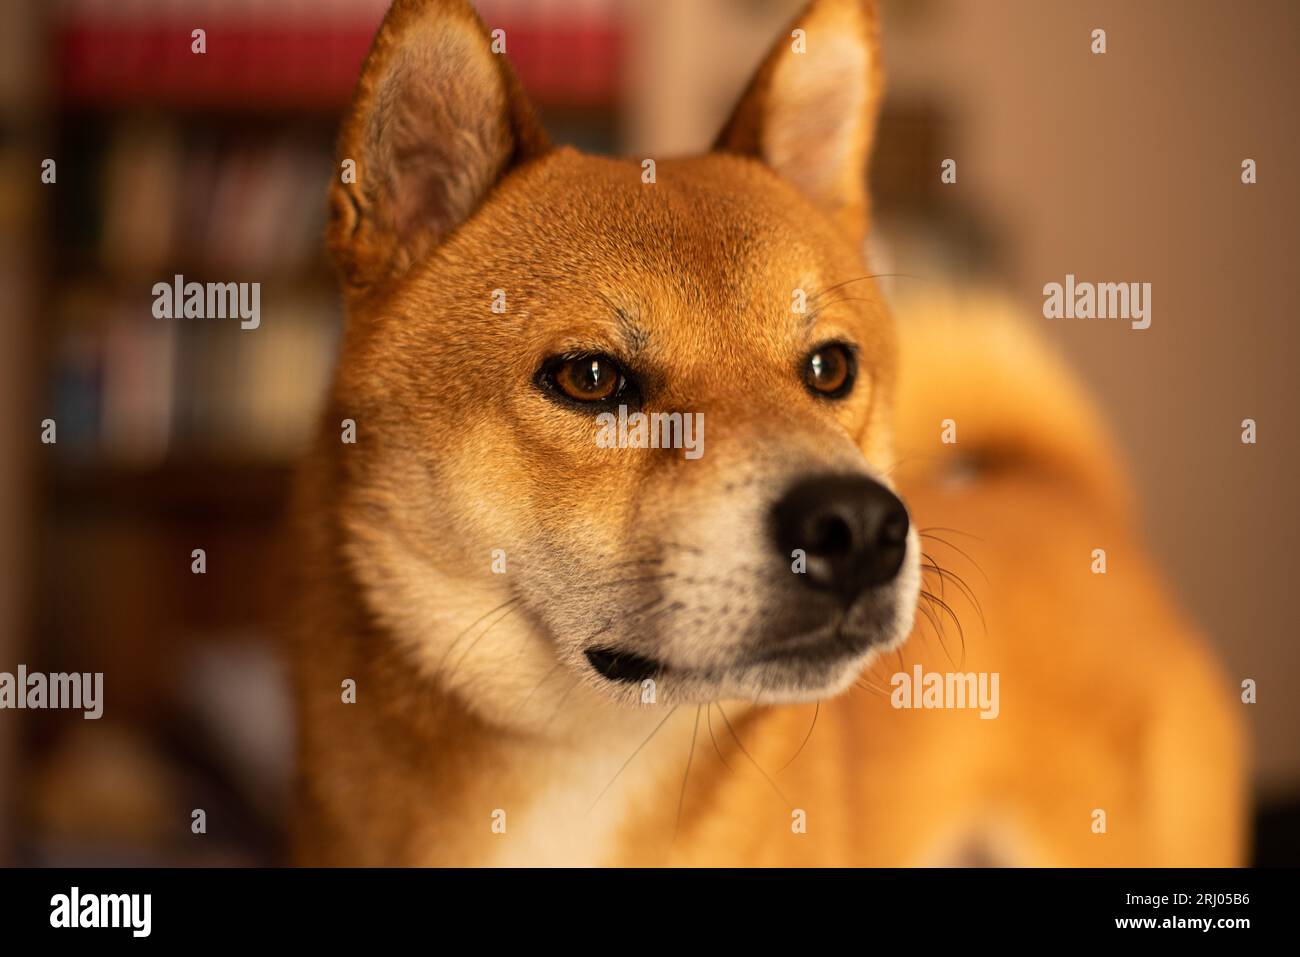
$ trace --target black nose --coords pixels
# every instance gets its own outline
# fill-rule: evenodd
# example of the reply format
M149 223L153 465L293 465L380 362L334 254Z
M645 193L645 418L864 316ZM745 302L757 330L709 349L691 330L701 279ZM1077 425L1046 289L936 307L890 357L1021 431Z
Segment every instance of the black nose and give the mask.
M799 481L774 505L772 515L776 544L785 559L791 562L794 549L802 549L806 556L806 572L800 577L808 587L837 593L847 605L866 589L892 582L901 567L906 552L909 518L903 503L883 485L864 476L826 475Z

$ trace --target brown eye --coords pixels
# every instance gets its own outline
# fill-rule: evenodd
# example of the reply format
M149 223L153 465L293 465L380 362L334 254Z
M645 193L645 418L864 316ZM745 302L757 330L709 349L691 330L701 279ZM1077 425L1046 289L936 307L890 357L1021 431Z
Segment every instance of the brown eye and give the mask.
M829 398L839 398L851 391L856 371L855 359L849 346L838 343L831 343L820 347L811 353L807 360L804 374L806 384L814 394Z
M567 398L577 402L592 403L602 402L614 396L622 385L623 377L619 367L609 358L599 355L593 355L560 360L549 371L548 377L554 388Z

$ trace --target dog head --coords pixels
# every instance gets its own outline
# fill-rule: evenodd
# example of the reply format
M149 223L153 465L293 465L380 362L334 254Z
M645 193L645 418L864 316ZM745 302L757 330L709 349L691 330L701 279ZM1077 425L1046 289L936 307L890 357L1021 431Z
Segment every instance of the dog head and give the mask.
M889 318L859 253L866 226L865 176L881 85L874 12L863 0L820 0L776 43L709 155L683 160L606 159L550 146L489 32L461 0L397 1L377 35L344 130L328 240L347 294L349 316L325 440L340 463L346 553L372 610L449 690L498 719L530 723L556 706L547 685L599 702L783 701L816 699L845 689L873 654L904 640L911 626L919 584L917 536L886 478L896 346ZM334 413L356 421L356 445L341 444Z

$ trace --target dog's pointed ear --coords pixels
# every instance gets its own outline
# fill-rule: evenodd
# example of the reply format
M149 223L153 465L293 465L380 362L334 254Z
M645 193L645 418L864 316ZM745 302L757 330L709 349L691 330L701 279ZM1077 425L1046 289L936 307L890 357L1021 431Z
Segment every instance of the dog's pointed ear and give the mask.
M497 180L514 165L548 150L547 140L505 56L503 36L492 37L466 0L396 0L382 23L367 56L340 138L340 157L330 195L331 219L327 234L329 250L346 284L361 291L403 273L471 215Z
M755 156L798 188L808 199L828 213L853 238L860 241L866 230L867 202L867 167L884 83L878 40L878 22L874 0L814 0L778 41L758 70L715 145L716 150Z

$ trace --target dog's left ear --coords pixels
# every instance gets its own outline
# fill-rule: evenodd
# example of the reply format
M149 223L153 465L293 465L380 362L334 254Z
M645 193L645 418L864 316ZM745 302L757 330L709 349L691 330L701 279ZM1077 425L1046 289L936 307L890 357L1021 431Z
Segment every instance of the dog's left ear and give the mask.
M867 167L884 83L878 40L878 19L873 0L815 0L779 39L759 69L715 145L715 150L753 155L800 189L806 197L832 217L850 237L858 241L865 235L867 210Z

